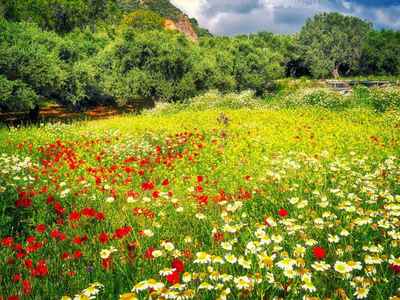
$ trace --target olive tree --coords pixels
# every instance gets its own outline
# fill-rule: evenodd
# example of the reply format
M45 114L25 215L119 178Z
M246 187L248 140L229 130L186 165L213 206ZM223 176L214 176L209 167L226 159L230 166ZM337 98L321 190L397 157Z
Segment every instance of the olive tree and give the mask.
M313 19L308 18L299 35L299 50L305 64L309 67L312 74L317 77L327 76L330 72L336 80L339 75L339 67L346 64L349 68L358 68L364 42L373 24L355 17L346 16L336 12L324 13L316 14Z

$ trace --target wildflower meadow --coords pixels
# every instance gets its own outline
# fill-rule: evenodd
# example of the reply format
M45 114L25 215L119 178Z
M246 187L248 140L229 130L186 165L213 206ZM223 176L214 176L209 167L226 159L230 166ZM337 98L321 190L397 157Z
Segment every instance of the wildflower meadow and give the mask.
M125 299L374 299L400 299L400 177L399 118L367 109L330 110L325 108L308 107L292 109L212 109L201 111L182 110L167 114L150 113L134 116L125 116L94 122L56 123L0 130L0 299Z

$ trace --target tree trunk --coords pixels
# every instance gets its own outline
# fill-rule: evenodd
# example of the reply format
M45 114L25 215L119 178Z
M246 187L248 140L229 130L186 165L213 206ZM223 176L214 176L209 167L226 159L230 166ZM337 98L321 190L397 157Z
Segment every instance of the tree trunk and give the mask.
M339 63L338 66L337 64L332 72L333 77L334 75L334 79L337 79L339 77L339 73L338 68L339 70Z
M292 67L290 68L289 77L295 77L296 73L296 69L298 69L296 67Z
M30 120L36 120L38 118L39 114L39 106L37 103L34 108L30 108L29 113Z

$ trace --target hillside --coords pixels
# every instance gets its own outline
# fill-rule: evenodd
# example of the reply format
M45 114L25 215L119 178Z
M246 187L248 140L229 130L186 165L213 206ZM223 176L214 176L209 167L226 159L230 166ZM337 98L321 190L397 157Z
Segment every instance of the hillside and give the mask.
M184 33L189 39L197 41L199 37L206 36L211 36L208 30L198 26L197 22L194 18L190 18L179 9L172 4L171 4L169 0L118 0L118 7L125 15L139 9L147 10L151 10L159 14L166 19L166 28L179 31Z

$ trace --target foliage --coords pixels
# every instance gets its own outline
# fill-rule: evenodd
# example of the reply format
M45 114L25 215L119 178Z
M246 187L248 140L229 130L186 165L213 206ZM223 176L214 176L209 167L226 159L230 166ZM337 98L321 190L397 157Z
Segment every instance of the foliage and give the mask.
M394 31L391 29L382 29L379 31L375 30L371 30L367 37L364 45L363 46L363 72L371 74L388 75L400 75L400 31Z
M306 23L302 28L299 37L299 51L304 60L305 64L310 68L312 74L317 77L322 77L327 76L330 72L336 79L339 75L339 67L344 64L348 66L348 69L360 68L358 64L362 54L362 46L372 26L372 24L355 17L341 15L340 13L335 12L331 13L324 13L316 14L313 19L307 18Z
M250 90L269 101L274 97L270 92L277 93L275 104L288 96L285 106L291 107L305 105L341 108L341 97L322 92L314 98L302 94L297 100L290 94L302 87L315 87L319 85L304 80L294 83L283 80L275 82L285 76L297 76L307 74L309 68L315 76L326 76L332 69L335 75L350 68L357 70L360 60L364 65L364 72L371 74L398 74L398 33L392 30L370 31L364 44L363 40L371 24L358 19L337 14L320 14L307 21L300 34L290 35L278 35L265 31L254 34L231 37L203 37L196 43L188 40L184 35L163 29L163 17L180 13L167 1L119 1L126 11L135 10L120 21L118 9L105 0L93 1L82 0L72 1L21 1L2 1L0 24L0 73L2 85L1 111L10 111L31 108L50 100L63 105L73 105L77 110L86 106L123 104L149 98L159 101L184 101L212 90L222 94L240 93ZM365 106L385 111L389 108L369 99ZM97 19L85 20L89 14L97 12ZM23 19L38 23L14 22ZM56 19L52 17L59 12L63 17ZM32 7L41 8L25 14ZM391 100L389 107L398 105ZM346 30L353 27L351 35ZM353 34L358 29L362 34ZM346 42L348 46L343 46L340 42ZM350 101L353 107L357 101ZM118 23L120 30L115 29ZM319 37L313 36L321 32ZM190 22L197 24L195 19Z
M148 0L144 1L138 0L118 0L118 5L122 12L126 14L139 10L149 10L160 15L164 18L168 18L174 21L178 22L177 16L183 14L178 8L171 4L169 0Z
M64 0L12 0L14 1L1 0L1 4L3 15L7 20L16 22L25 21L32 21L38 24L41 28L49 30L54 30L59 33L66 33L78 28L85 28L86 26L93 28L102 27L107 23L107 27L116 25L120 18L120 13L113 0L76 0L72 1Z
M256 109L262 107L262 103L260 99L255 97L255 93L249 90L245 91L238 94L234 93L222 94L216 90L212 90L202 95L189 99L186 103L188 110L192 111L196 111L218 109Z
M203 48L217 53L221 53L219 57L223 58L222 63L224 68L232 71L236 85L235 90L240 91L248 89L256 91L257 95L261 95L270 87L273 80L283 76L284 70L284 63L283 58L279 53L272 50L260 39L251 39L246 35L243 37L239 36L233 37L223 37L203 39L200 44Z
M342 110L350 105L345 96L336 91L330 91L323 88L313 88L309 89L304 89L296 91L280 97L276 97L273 101L272 106L277 107L290 108L313 107L319 107L334 110Z
M20 110L26 110L34 107L40 100L39 96L30 88L19 80L9 81L4 75L0 75L0 112L6 112Z
M9 23L0 18L0 73L3 77L4 82L9 81L16 83L8 83L7 86L14 86L14 93L19 95L17 98L11 97L3 103L2 109L13 110L31 108L42 101L52 98L62 98L65 85L69 75L67 65L60 59L59 54L58 46L60 39L56 34L49 32L44 32L35 25L30 23Z
M375 109L379 112L383 112L395 109L400 109L400 86L389 86L387 87L373 87L369 90L368 97L366 101L372 105L374 109Z
M135 28L139 30L164 30L164 18L160 16L160 15L149 10L137 10L127 15L122 21L120 27L121 31L127 28Z
M80 30L81 29L75 29L69 33L64 35L61 40L58 47L60 48L60 58L66 62L70 65L80 61L84 62L95 56L110 44L112 40L109 36L105 31L98 31L94 32L88 28Z

